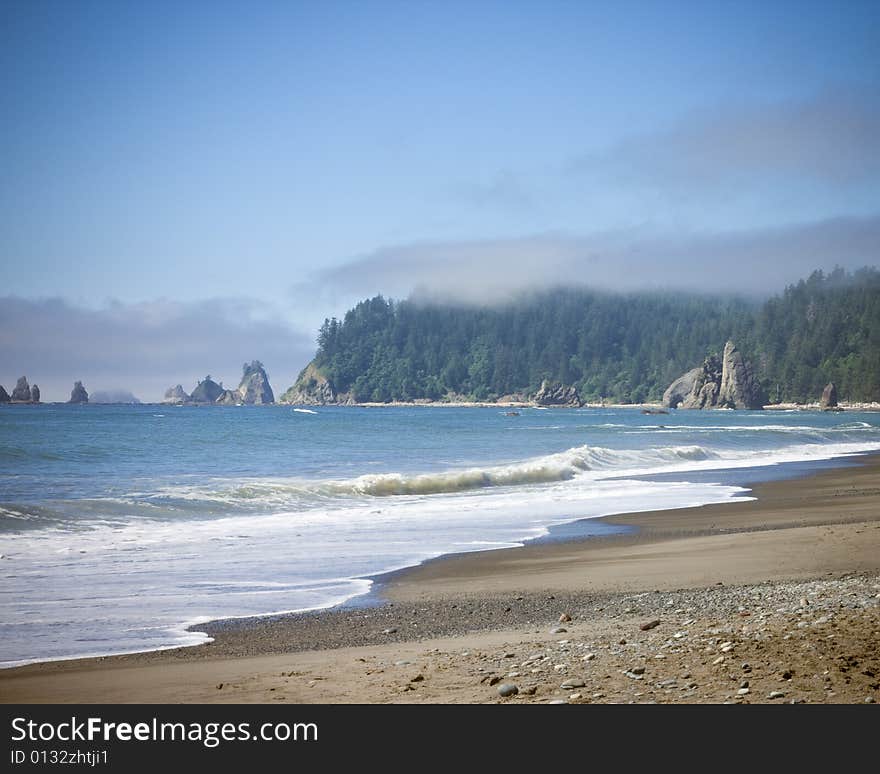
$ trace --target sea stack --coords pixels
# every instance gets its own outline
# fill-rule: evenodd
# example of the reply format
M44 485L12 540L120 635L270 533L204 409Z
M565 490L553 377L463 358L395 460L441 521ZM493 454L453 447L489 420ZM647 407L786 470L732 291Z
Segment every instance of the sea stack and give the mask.
M838 408L838 396L836 386L832 381L831 383L827 384L823 391L820 402L820 408L823 410L830 410Z
M240 402L240 397L238 392L229 389L223 391L219 397L215 400L215 404L220 405L238 405Z
M274 395L262 363L258 360L243 364L243 376L237 391L241 401L246 404L270 404L275 402Z
M17 381L16 387L13 391L11 398L12 402L31 402L32 399L31 390L26 377L22 376Z
M180 404L189 402L190 398L189 393L188 395L179 383L175 386L167 389L164 395L163 403L168 404Z
M2 385L0 385L0 403L8 403L11 401L11 397Z
M760 398L760 390L754 375L751 365L747 363L732 341L728 341L725 346L722 357L722 375L718 398L718 406L739 409L763 409L763 402Z
M566 386L558 383L552 384L547 380L543 380L538 392L534 395L532 400L536 405L545 406L579 407L583 404L577 390L574 386Z
M190 396L190 401L193 403L210 404L215 403L220 396L224 393L224 388L219 384L211 379L211 375L207 375L204 380L200 381Z
M39 386L35 383L31 388L31 399L33 403L40 403L41 395Z
M663 405L668 408L696 409L719 408L748 409L763 409L760 388L750 365L743 357L732 341L728 341L720 358L716 355L708 356L702 365L689 371L672 383L663 395Z
M89 396L81 381L76 381L72 390L70 399L67 403L74 404L84 404L89 402Z

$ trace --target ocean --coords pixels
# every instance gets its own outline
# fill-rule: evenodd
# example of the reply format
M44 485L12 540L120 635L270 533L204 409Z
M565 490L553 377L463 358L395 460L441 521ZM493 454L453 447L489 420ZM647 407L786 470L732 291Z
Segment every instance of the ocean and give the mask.
M726 502L750 496L742 484L756 467L779 477L787 464L837 459L880 449L880 413L710 411L644 415L637 409L520 409L516 417L499 408L404 407L295 409L288 406L220 407L41 405L0 408L0 667L49 659L104 655L192 645L208 640L197 625L208 620L318 609L356 599L371 590L372 577L444 554L513 546L547 535L550 529L578 521L581 534L589 534L589 520L608 514Z

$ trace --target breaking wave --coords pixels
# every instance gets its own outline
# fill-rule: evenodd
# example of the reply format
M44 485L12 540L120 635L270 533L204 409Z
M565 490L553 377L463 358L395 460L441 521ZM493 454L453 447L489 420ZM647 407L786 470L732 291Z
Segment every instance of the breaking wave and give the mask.
M313 481L291 479L257 480L242 482L219 489L195 488L166 488L157 497L243 505L250 503L263 505L288 506L304 500L346 498L361 496L382 497L448 494L488 488L546 484L571 480L588 471L610 471L663 467L673 464L713 459L719 456L699 445L665 447L647 450L616 450L600 447L580 446L558 453L507 464L427 473L409 473L393 472L362 475L351 479Z

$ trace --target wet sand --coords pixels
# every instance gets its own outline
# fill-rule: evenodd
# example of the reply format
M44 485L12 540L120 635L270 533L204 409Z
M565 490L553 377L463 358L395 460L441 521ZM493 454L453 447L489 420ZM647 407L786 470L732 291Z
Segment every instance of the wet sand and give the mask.
M880 696L880 456L862 458L858 466L829 470L804 478L755 485L755 501L606 517L605 522L638 526L636 533L445 557L389 577L375 606L274 618L215 622L207 627L216 641L203 646L135 655L36 664L0 672L0 702L317 702L593 702L664 701L689 703L733 701L862 702ZM497 692L500 679L516 684L519 693L505 700ZM650 620L661 623L644 631L639 627ZM566 679L584 686L563 689Z

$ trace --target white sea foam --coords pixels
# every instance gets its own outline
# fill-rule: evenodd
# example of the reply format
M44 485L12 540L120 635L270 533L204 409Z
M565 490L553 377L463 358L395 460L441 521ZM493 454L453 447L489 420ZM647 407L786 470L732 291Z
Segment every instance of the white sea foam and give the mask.
M310 504L319 501L329 507L334 500L343 505L350 497L365 496L379 498L421 495L437 495L500 487L515 487L567 481L580 477L591 481L605 478L666 472L766 466L788 462L828 459L860 452L880 450L880 441L870 442L810 443L794 444L758 453L751 449L726 449L723 453L697 444L664 446L635 450L626 450L586 446L575 447L559 453L508 464L415 474L397 472L379 473L338 480L268 479L226 482L220 487L195 485L164 487L151 496L153 505L168 499L235 506L240 505L275 507Z
M80 521L50 524L39 530L0 535L0 579L0 661L6 666L27 661L174 647L204 642L205 637L185 627L214 618L244 617L327 607L368 591L372 575L412 565L441 554L513 546L546 533L555 524L616 513L703 505L747 497L745 489L708 483L688 483L688 472L833 458L880 448L880 440L870 424L856 421L829 427L735 424L706 427L679 425L658 429L691 433L683 442L623 449L593 443L578 445L555 453L461 469L386 472L338 478L251 477L145 487L130 492L76 501ZM773 436L773 447L757 452L750 442L727 441L747 431ZM677 482L634 479L647 473L681 473ZM315 427L324 420L323 416L296 428ZM6 507L12 518L27 511ZM641 429L621 421L619 430ZM352 467L363 471L370 460Z

